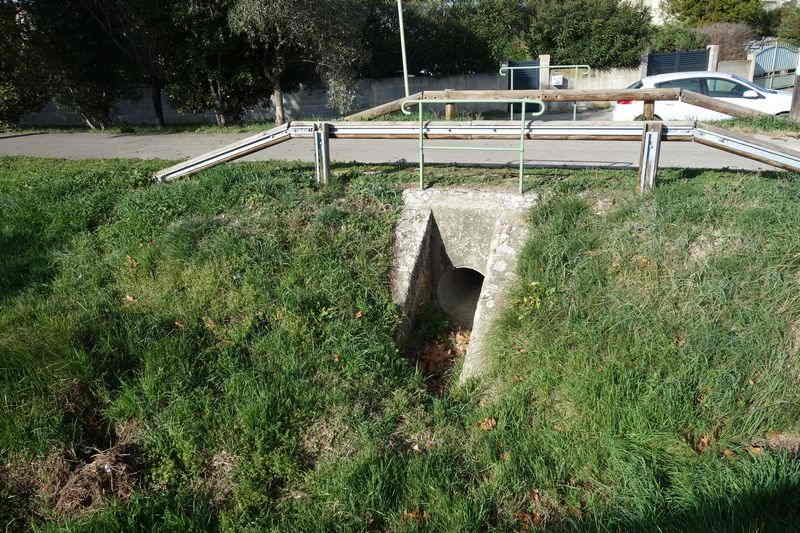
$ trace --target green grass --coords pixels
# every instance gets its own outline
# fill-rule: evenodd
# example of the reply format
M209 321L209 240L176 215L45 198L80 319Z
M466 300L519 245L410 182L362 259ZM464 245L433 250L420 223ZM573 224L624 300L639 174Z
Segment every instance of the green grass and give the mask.
M664 170L655 193L642 199L633 192L635 173L623 171L534 171L526 180L544 199L530 217L532 236L520 259L519 282L492 341L494 368L485 381L435 395L426 392L425 377L398 352L392 337L399 318L388 293L392 232L400 205L398 185L414 181L414 168L339 165L333 187L319 191L307 165L262 163L225 166L170 185L151 186L148 176L165 163L135 161L73 162L28 158L0 158L0 409L0 523L12 530L81 531L353 531L471 531L535 529L608 531L789 531L800 517L800 463L784 450L750 446L772 431L796 436L800 396L796 330L800 273L800 183L788 175ZM77 467L122 439L130 441L140 469L132 495L90 513L58 515L58 502L41 489L65 490L54 473L54 458L69 458ZM464 181L513 187L515 171L430 168L430 179L439 186ZM498 423L490 432L479 427L489 417Z
M740 131L756 133L770 133L790 137L796 137L800 136L800 122L785 117L768 116L756 118L740 118L711 122L711 124Z

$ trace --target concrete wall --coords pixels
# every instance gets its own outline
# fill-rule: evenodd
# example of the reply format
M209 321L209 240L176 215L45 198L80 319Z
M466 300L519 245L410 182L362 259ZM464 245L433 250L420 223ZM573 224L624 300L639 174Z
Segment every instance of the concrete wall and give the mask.
M410 91L455 89L470 90L505 89L509 86L507 78L496 73L465 75L436 78L430 77L417 77L410 79ZM327 93L324 88L309 88L285 95L286 112L290 119L328 119L338 117L337 113L328 106ZM573 71L552 69L550 74L562 74L566 79L568 89L593 89L624 88L640 78L638 69L614 69L591 72L590 76L576 78ZM374 80L363 80L358 83L354 110L365 109L402 97L404 93L404 81L400 77ZM114 116L117 122L133 124L155 124L156 120L147 88L141 88L141 96L137 99L118 102ZM82 121L77 113L59 108L52 104L39 112L26 115L22 124L33 126L60 125L81 125ZM214 123L214 114L192 114L178 113L170 102L165 97L164 102L165 118L169 124ZM245 121L272 120L274 115L271 107L261 107L246 112ZM506 105L459 105L459 111L470 112L486 112L504 110Z
M729 60L727 61L720 61L718 67L718 72L733 74L748 80L750 65L749 61L745 60Z

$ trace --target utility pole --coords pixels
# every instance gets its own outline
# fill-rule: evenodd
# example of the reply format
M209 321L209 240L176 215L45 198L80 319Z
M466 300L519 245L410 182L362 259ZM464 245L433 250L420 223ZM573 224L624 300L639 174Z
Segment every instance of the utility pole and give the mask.
M408 73L404 27L402 0L397 0L398 11L401 42L402 56L404 75L405 96L407 97L410 95Z

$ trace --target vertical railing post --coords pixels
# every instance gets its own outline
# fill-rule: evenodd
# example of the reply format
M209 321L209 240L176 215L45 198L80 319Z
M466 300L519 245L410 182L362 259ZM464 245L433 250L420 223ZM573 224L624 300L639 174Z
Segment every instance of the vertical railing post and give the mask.
M654 188L659 164L662 135L663 126L661 122L647 122L645 126L643 134L638 175L639 179L639 184L638 189L641 194L649 192Z
M328 185L330 180L330 154L329 131L330 125L326 123L316 123L313 134L315 149L315 162L316 180L318 185Z
M423 120L423 106L422 102L418 103L419 121L419 188L424 189L423 175L424 161L424 136L423 129L424 125Z
M519 153L520 151L519 174L519 194L523 194L523 183L524 161L524 154L525 128L526 102L523 100L521 104L521 113L520 146Z
M510 90L513 91L514 89L514 75L515 71L514 69L510 69ZM510 107L510 120L514 120L514 111L513 104L511 104Z

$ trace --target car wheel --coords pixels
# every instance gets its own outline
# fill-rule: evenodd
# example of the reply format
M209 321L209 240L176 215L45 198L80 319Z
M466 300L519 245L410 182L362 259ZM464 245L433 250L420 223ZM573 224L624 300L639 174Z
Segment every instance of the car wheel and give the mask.
M784 112L781 112L777 114L776 113L776 117L782 118L784 119L788 119L790 115L790 112L788 111Z
M633 120L638 121L644 121L645 119L644 115L639 115ZM653 120L658 121L662 121L662 120L658 115L654 115L653 118Z

